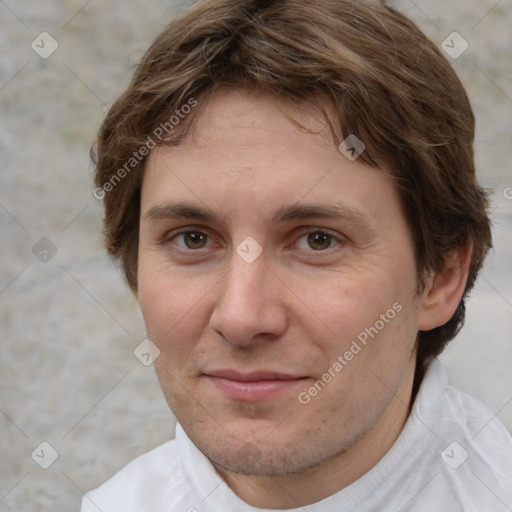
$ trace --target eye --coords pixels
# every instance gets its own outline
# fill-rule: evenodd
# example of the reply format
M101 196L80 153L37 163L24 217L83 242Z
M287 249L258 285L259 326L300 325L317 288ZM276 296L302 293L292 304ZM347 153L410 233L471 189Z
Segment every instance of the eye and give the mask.
M339 244L338 240L333 236L329 234L319 230L310 232L300 237L296 243L295 247L302 250L309 250L320 251L328 249Z
M197 231L188 231L177 234L171 239L178 247L189 250L193 250L202 249L210 245L212 242L207 234Z

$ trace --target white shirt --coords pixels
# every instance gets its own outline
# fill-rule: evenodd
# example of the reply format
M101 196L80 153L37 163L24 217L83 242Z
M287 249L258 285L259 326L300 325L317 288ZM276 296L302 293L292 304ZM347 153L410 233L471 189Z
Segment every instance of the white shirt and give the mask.
M385 456L367 473L347 487L319 502L292 510L300 512L512 512L512 437L494 413L484 405L460 391L447 385L447 373L437 359L431 363L416 398L413 410L397 440ZM256 512L264 510L250 506L238 497L224 482L208 459L199 451L178 423L176 431L176 438L135 459L99 488L90 492L83 498L82 512L197 512Z

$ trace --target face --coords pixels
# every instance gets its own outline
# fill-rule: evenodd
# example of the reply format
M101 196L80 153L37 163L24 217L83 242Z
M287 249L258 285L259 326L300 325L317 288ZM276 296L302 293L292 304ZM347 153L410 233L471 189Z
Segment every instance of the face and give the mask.
M202 111L194 130L179 147L155 148L147 160L141 200L138 297L149 337L161 351L154 367L170 407L193 442L218 466L242 474L275 475L306 470L346 450L383 425L404 389L410 393L414 364L414 347L418 326L417 276L411 235L396 192L385 173L343 156L316 111L243 92L218 93ZM308 128L302 130L293 120Z

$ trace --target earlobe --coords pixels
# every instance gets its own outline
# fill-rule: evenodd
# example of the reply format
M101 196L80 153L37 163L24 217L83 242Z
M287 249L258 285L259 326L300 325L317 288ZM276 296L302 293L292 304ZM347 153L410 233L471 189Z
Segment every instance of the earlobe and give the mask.
M471 260L472 248L472 243L468 240L466 243L446 255L445 260L445 265L443 269L432 274L427 281L422 297L418 319L418 330L425 331L433 329L448 322L454 313L460 301L465 289Z

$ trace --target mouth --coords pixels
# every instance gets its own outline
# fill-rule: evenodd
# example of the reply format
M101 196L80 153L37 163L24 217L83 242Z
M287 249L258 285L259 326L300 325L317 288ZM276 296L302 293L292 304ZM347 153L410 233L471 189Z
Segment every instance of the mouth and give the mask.
M274 398L304 383L307 377L297 376L271 371L260 371L248 373L243 373L232 370L215 370L205 374L205 376L213 386L225 396L231 399L250 402L255 402L267 400Z

